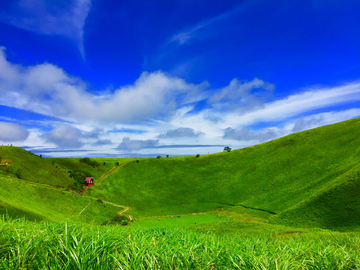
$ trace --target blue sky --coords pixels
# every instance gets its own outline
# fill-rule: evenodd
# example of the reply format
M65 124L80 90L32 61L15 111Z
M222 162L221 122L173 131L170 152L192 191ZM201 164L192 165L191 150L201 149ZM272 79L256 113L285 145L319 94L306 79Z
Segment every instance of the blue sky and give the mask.
M253 145L292 133L353 118L360 117L360 1L339 1L326 0L300 1L267 1L263 0L233 1L122 1L79 0L59 1L32 0L0 1L0 143L17 145L46 156L120 156L189 155L219 152L227 145L235 149Z

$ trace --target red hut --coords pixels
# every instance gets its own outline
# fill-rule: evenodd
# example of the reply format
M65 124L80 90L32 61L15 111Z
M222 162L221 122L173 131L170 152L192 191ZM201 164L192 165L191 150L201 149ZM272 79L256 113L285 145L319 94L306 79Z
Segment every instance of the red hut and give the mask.
M84 181L85 181L85 186L93 186L94 185L93 181L94 183L94 178L92 177L86 177Z

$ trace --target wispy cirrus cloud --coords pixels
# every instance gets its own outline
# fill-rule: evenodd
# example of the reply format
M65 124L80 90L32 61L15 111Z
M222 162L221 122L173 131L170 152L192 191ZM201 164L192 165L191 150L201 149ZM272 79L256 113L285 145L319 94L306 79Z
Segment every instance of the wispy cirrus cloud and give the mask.
M360 82L358 81L338 86L330 87L308 88L303 90L301 93L288 96L286 98L268 103L262 108L242 114L241 117L235 117L240 115L235 113L231 113L227 115L224 121L228 126L245 126L260 122L283 121L302 114L310 112L314 110L356 101L360 101Z
M175 43L179 45L183 45L197 39L202 39L206 38L211 37L216 34L214 31L206 31L206 29L215 24L224 21L230 17L238 13L243 7L243 5L238 5L238 6L220 14L216 16L200 22L188 28L173 35L168 41L168 43Z
M217 109L223 109L221 110L243 112L260 108L264 105L268 98L272 96L272 93L275 88L275 85L256 78L250 81L240 81L236 78L231 81L229 85L220 89L210 96L207 102Z
M230 128L226 128L222 137L224 139L228 139L238 141L244 141L242 142L251 141L257 143L259 143L267 141L287 135L291 133L298 132L326 125L332 124L350 119L355 118L360 116L360 108L355 108L346 110L312 114L310 115L297 118L286 121L277 126L255 130L245 127L238 129Z
M338 111L334 111L322 113L315 114L299 118L295 121L293 125L290 124L291 129L290 132L297 132L322 126L332 124L350 119L355 118L360 116L360 108L355 108L351 109Z
M23 29L41 34L50 35L57 35L65 37L73 41L78 48L83 58L85 57L83 38L85 21L91 8L91 0L52 1L36 0L22 0L14 2L8 10L3 10L0 14L0 20L4 22Z
M222 141L236 148L243 147L303 130L320 126L330 124L360 116L360 108L357 108L360 100L360 83L355 81L341 85L329 87L315 87L302 89L296 94L290 95L284 98L269 102L262 102L260 106L254 106L249 110L242 110L240 104L238 110L217 110L209 107L194 114L192 107L186 107L180 108L168 124L175 126L184 126L196 130L200 130L206 134L203 139L209 143L217 141ZM348 106L349 109L344 110L344 106Z

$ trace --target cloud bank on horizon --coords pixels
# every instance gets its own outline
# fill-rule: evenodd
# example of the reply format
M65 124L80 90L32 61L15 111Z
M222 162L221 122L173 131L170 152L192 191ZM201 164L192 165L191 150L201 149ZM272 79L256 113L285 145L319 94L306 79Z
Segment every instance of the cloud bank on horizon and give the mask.
M359 30L352 24L360 11L357 1L350 1L346 5L306 3L300 6L296 2L286 7L279 0L271 4L261 0L255 4L250 1L232 1L228 3L214 3L211 7L200 4L175 2L161 7L162 12L168 11L175 17L166 25L159 24L163 20L169 20L169 13L162 13L151 3L147 8L159 14L158 21L135 3L97 3L86 0L65 1L60 4L50 4L42 0L32 1L21 0L0 5L0 53L0 143L17 145L38 153L54 156L123 156L188 155L221 152L224 146L239 148L263 142L296 132L360 116L360 58L356 46L360 45ZM270 7L273 13L255 23L249 14L261 14ZM288 16L300 8L304 14L294 18ZM287 28L281 23L290 21L298 25ZM338 27L327 24L334 19L340 19ZM309 26L312 15L318 22L309 30ZM284 48L279 51L277 38L282 38ZM107 13L112 26L101 18ZM334 49L327 41L336 37ZM274 17L283 14L280 25ZM117 40L118 36L126 37L126 43ZM199 13L189 11L190 7L203 11ZM316 30L323 31L322 36L316 36ZM180 14L171 13L175 6ZM345 19L342 13L352 11ZM145 34L141 28L148 29L149 34ZM71 43L55 42L62 39ZM129 22L133 16L140 19ZM13 33L13 39L5 36ZM255 28L259 33L253 36ZM251 55L256 48L257 55ZM26 39L29 45L22 44Z

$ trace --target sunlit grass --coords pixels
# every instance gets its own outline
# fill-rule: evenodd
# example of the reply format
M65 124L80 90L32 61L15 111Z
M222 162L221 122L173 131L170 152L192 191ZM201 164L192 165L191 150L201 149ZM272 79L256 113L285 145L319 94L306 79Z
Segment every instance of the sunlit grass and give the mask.
M294 134L255 146L224 153L194 157L168 157L139 159L139 162L131 161L108 177L101 186L94 186L88 194L102 199L131 207L130 211L135 217L203 212L214 210L218 208L230 208L241 205L278 214L272 218L274 222L297 224L327 228L357 227L360 222L360 201L358 197L360 179L358 167L360 160L360 137L358 136L360 128L360 119L351 120ZM288 210L293 210L282 217L281 213ZM304 213L309 218L301 218ZM310 197L316 200L307 201ZM316 207L321 205L321 210ZM346 195L351 193L351 197Z
M49 188L30 184L22 182L15 178L0 176L0 215L6 213L10 216L15 217L20 217L24 216L29 219L34 220L44 220L59 221L67 219L75 221L80 221L90 223L100 224L114 217L121 208L116 207L108 204L104 204L94 200L68 192L62 190Z
M0 212L8 215L0 217L0 269L360 269L360 239L359 224L360 202L358 195L360 189L359 136L360 122L358 118L338 124L296 134L260 145L226 153L196 157L181 157L132 159L96 159L104 167L93 169L94 175L100 175L118 162L127 160L125 165L116 169L100 186L94 185L87 194L111 202L131 207L130 212L139 220L127 226L100 226L97 224L117 224L109 221L121 208L87 197L66 192L66 180L61 188L46 187L21 181L6 171L0 175ZM51 181L44 178L48 173L65 172L69 169L88 170L77 160L57 159L45 161L43 169L35 173L35 166L41 166L45 159L32 155L30 165L31 181L36 182L36 177L40 177L40 182ZM9 218L9 212L15 212L17 217L24 215L33 220L53 220L35 223L23 220ZM24 152L17 150L13 153L11 147L4 149L12 153L16 164L21 163ZM211 212L192 216L185 213L204 212ZM145 216L162 216L153 218L139 219ZM326 230L333 229L353 232L339 232Z
M221 217L214 213L206 213L208 214L188 215L178 215L159 217L155 217L140 219L130 225L132 227L144 229L155 228L180 228L186 226L197 226L201 224L204 224L225 221L229 219L226 217Z
M335 233L331 234L326 232L281 237L272 235L266 235L249 237L221 236L210 233L203 233L174 229L161 228L148 230L133 229L121 227L99 227L81 224L73 224L65 222L57 223L34 223L17 220L6 221L3 218L0 222L0 269L154 269L355 269L360 267L360 239L358 234Z

